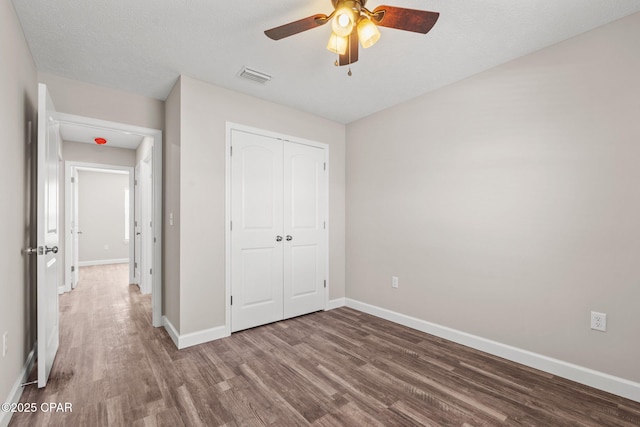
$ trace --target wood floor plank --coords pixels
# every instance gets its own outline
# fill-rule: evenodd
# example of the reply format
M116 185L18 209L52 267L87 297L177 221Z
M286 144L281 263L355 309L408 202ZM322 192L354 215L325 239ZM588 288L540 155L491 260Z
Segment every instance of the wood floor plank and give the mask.
M60 347L47 388L26 387L22 396L22 403L70 402L74 412L62 413L49 412L15 413L10 426L134 426L138 427L223 426L456 426L469 427L492 426L640 426L640 404L405 327L347 308L319 312L236 333L229 337L178 351L164 329L151 327L151 295L141 295L136 285L128 285L128 265L83 267L77 289L60 297ZM36 370L28 378L36 379Z

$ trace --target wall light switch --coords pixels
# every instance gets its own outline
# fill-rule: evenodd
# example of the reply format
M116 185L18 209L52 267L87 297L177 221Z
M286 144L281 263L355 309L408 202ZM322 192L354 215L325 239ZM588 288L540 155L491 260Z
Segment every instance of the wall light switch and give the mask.
M398 277L394 276L392 276L392 288L398 288L399 283Z

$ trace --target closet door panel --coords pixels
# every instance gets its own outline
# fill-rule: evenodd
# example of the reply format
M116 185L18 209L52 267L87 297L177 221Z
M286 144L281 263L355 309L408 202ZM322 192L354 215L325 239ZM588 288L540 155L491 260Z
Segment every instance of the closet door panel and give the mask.
M231 290L232 294L231 319L231 331L236 331L280 320L283 315L283 241L278 241L277 236L282 236L283 222L283 151L282 142L276 139L237 130L233 130L231 136L232 145L231 168L231 215L232 219L231 242Z
M285 236L284 255L284 319L323 309L325 304L325 230L326 194L324 169L325 153L321 148L290 142L284 142L284 232Z

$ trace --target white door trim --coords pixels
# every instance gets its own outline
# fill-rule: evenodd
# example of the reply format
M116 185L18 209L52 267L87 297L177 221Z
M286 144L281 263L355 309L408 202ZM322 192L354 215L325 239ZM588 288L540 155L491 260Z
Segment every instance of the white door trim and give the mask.
M329 145L327 144L252 127L226 121L225 168L225 296L226 300L225 305L225 336L231 336L231 303L230 299L231 293L231 223L231 134L232 130L236 130L311 146L324 149L326 169L325 179L326 193L325 214L326 221L325 234L325 273L327 286L325 292L325 304L324 311L329 308L330 279L329 281L330 266L329 247L330 247L329 236L330 222L329 211L330 189L329 184Z
M148 233L147 221L153 222L153 218L148 214L153 211L153 197L150 197L148 190L152 185L148 178L147 173L153 168L153 163L152 153L150 152L138 163L139 171L143 172L144 176L137 177L139 189L142 189L140 197L140 229L142 233L140 241L140 263L139 267L140 273L140 289L143 294L153 293L150 284L153 280L153 276L149 272L149 268L153 268L153 261L149 256L149 249L153 247L153 229L151 234ZM149 165L151 162L151 169Z
M163 134L161 130L131 125L64 113L58 113L58 120L62 122L127 132L153 138L153 146L152 150L153 160L152 168L153 178L153 228L154 239L152 292L152 323L154 327L163 326L162 319L162 216L162 182Z

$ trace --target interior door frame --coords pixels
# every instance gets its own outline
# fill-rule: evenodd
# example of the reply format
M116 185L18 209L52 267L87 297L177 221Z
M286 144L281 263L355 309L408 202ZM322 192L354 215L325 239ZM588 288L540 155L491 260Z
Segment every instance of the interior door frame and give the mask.
M134 169L134 209L133 232L134 243L133 262L134 266L132 283L140 286L140 262L141 264L140 255L141 237L140 237L141 217L140 219L141 213L140 212L141 208L139 179L140 173L140 163L137 163Z
M149 274L147 269L150 267L153 268L153 260L149 258L148 248L153 247L153 242L152 240L153 230L150 235L146 232L148 228L146 224L149 219L154 220L150 217L149 213L153 211L153 200L149 196L148 188L153 184L149 182L147 177L143 177L142 173L137 177L139 189L142 189L140 198L140 220L141 224L139 226L141 231L140 246L140 264L138 265L140 272L140 281L139 286L142 293L146 294L153 291L149 283L153 281L153 276ZM153 162L152 153L148 153L138 164L140 166L139 171L145 174L149 171L149 165L151 162L151 171L153 167Z
M58 121L83 126L115 130L149 137L153 139L152 156L152 171L153 177L152 181L153 193L153 222L152 226L154 238L153 254L152 297L152 326L157 327L162 326L162 241L163 207L162 202L163 188L162 184L163 178L162 166L163 162L163 131L156 129L143 127L65 113L58 113Z
M135 236L133 228L134 220L134 196L133 192L134 178L134 167L71 161L65 161L65 233L68 238L70 236L72 217L71 212L73 208L74 199L77 199L77 185L72 186L70 178L76 175L78 171L93 171L105 173L118 173L127 172L129 175L129 255L130 262L129 271L129 280L132 284L134 269L133 271L132 255L134 248L134 241L131 239ZM73 264L73 253L75 242L65 239L65 266L64 283L61 287L61 293L71 291L74 286L74 276L77 276L77 271L78 265L75 266L76 270L72 275L71 268Z
M79 272L76 267L72 272L70 266L79 266L79 255L78 251L79 243L79 238L77 233L79 212L78 205L78 191L79 177L77 171L71 171L70 175L67 175L67 170L65 165L64 171L67 178L65 181L65 212L65 230L70 230L75 229L77 232L71 235L71 249L67 248L67 243L66 239L64 240L65 246L65 272L70 273L70 280L68 281L63 273L63 280L61 293L67 292L76 288L79 278Z
M324 231L325 245L325 271L326 283L324 307L325 311L329 309L330 280L329 235L330 226L329 207L330 194L329 181L330 170L329 157L329 145L327 144L296 137L262 129L227 121L226 124L225 165L225 297L226 301L225 306L225 336L231 336L231 219L231 134L233 130L246 132L290 142L306 145L323 149L324 151L326 170L325 178L326 198L325 209L326 227Z

